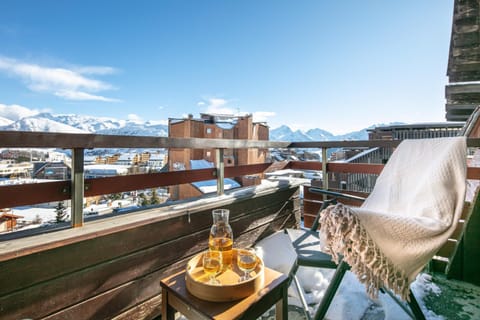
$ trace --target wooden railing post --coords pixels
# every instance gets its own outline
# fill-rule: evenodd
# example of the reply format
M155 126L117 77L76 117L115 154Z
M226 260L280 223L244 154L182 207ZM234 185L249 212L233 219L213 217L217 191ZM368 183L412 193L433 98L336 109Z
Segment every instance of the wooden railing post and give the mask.
M71 223L72 227L81 227L83 224L83 210L84 188L84 148L74 148L72 151L72 169L71 192Z
M217 191L217 195L223 195L224 193L224 149L222 148L217 148L216 151L216 163Z

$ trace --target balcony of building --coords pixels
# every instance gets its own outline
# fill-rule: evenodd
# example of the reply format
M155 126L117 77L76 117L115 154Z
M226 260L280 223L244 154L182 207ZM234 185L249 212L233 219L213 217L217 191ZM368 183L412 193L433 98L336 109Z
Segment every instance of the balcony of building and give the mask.
M215 208L228 208L231 213L230 219L236 246L249 246L285 227L297 227L302 223L308 224L324 199L309 192L313 180L302 177L281 177L266 173L281 169L321 171L322 180L313 182L330 189L344 186L335 182L346 180L348 174L376 175L381 172L384 164L336 163L327 161L327 149L343 147L375 147L394 148L400 141L379 141L282 142L242 140L170 138L22 132L0 132L0 148L57 148L70 150L72 155L71 180L61 180L0 186L0 208L12 208L50 202L71 201L71 222L57 224L49 228L20 232L9 232L0 236L0 312L2 319L155 319L160 317L162 301L160 279L184 268L187 261L196 254L206 249L211 220L211 211ZM84 151L93 148L182 148L215 150L217 167L203 169L128 175L90 179L84 179ZM193 183L213 179L217 181L217 191L196 198L164 203L134 210L90 218L84 217L84 198L102 195ZM322 161L295 161L236 166L224 166L223 149L253 149L257 148L318 149L322 151ZM461 266L451 275L463 283L470 282L478 294L479 276L470 274L477 256L463 254ZM240 178L253 175L264 177L261 184L224 191L224 178ZM480 242L478 224L470 223L468 233L472 246ZM449 261L441 260L431 264L435 269L431 271L445 281L445 266ZM480 168L468 167L468 178L480 180ZM480 147L480 139L468 139L468 146L474 148ZM441 298L430 294L431 306L440 305ZM460 250L471 250L471 244L465 244ZM445 315L447 311L437 309L433 311ZM368 193L351 192L364 195ZM460 251L454 255L460 257Z

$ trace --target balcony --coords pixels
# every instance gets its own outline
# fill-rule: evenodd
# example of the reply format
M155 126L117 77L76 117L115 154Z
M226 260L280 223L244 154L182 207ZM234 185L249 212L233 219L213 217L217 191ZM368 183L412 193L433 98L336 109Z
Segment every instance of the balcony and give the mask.
M326 162L327 149L342 147L395 147L400 141L379 141L283 142L211 139L182 139L168 138L20 132L0 132L0 148L59 148L72 150L72 180L0 186L0 208L6 208L58 201L71 200L71 224L64 224L46 231L0 237L0 307L2 318L11 319L33 318L38 319L157 319L161 312L161 299L160 279L183 268L191 257L206 248L212 209L220 207L230 209L232 226L236 244L240 246L251 245L280 229L299 225L303 221L307 225L323 199L308 192L309 182L301 178L272 179L262 185L224 191L223 179L257 174L262 175L274 169L315 170L321 171L324 177L337 174L377 174L382 170L383 164L351 164ZM298 161L227 167L220 165L214 168L89 179L84 179L83 170L84 150L94 148L167 148L216 149L217 163L222 163L224 149L261 148L322 149L323 162ZM83 203L85 197L158 187L172 186L213 179L217 179L217 193L147 208L143 210L101 218L84 220ZM480 168L468 168L468 178L480 180ZM480 139L469 139L469 147L480 147ZM473 230L470 236L478 239L478 230ZM432 263L432 268L441 269L443 265ZM476 257L465 257L466 264ZM328 187L329 179L324 179L324 187ZM460 270L458 278L464 276Z

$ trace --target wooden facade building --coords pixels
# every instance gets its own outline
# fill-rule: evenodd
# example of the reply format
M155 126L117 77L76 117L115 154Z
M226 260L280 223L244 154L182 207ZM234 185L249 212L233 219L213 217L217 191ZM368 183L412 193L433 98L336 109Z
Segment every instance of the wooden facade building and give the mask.
M446 121L466 121L477 105L480 105L480 22L480 0L455 0L454 7L450 45L447 74L450 83L446 87Z

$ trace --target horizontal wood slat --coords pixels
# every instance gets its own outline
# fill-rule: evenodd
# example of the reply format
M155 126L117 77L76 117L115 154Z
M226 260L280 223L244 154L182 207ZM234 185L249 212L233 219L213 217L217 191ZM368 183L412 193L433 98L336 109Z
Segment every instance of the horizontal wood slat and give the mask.
M431 261L430 263L431 269L437 272L444 273L447 267L448 261L436 259L435 256Z
M465 223L462 221L458 221L457 225L455 229L450 237L450 239L458 240L461 239L462 235L463 235L463 231Z
M88 179L85 180L86 187L85 196L90 196L114 193L125 191L141 190L149 188L169 186L174 185L215 179L216 175L216 171L213 167L208 169L190 170L145 174L141 174L122 176Z
M67 149L122 148L178 148L201 149L224 148L234 149L249 148L330 148L353 147L396 147L401 142L398 140L358 140L324 141L291 142L263 140L221 139L189 138L173 138L146 136L139 136L84 134L42 132L11 131L0 131L0 148L58 148ZM475 146L480 147L480 138L472 138L468 142L469 146Z
M6 185L0 186L0 208L8 208L18 206L66 200L70 198L70 181L55 181L53 182L48 182L28 184L11 185L9 186Z
M452 239L449 239L439 250L436 254L438 256L444 257L448 259L450 259L454 251L457 244L457 241Z
M58 148L69 149L78 148L82 149L105 148L178 148L200 149L221 148L239 149L244 148L285 148L289 146L290 142L273 141L263 140L229 139L186 138L174 138L147 136L107 135L93 134L81 134L42 132L10 131L0 131L0 148L7 148L11 147L22 148Z
M480 84L476 83L468 83L464 84L459 84L447 85L446 88L446 95L458 94L471 93L480 93Z
M143 174L138 174L123 176L108 177L91 179L85 179L85 190L84 194L88 197L93 196L159 187L209 180L216 179L216 168L209 168L207 169L190 170ZM56 181L52 182L47 182L6 186L0 186L0 208L5 208L49 202L66 200L70 199L70 181ZM225 177L236 177L244 175L261 173L270 167L271 163L262 163L260 164L245 165L225 168Z
M349 163L342 163L328 162L327 165L327 172L350 173L361 173L376 174L380 174L384 166L383 164L371 164ZM310 161L306 162L296 161L291 161L288 167L292 169L315 170L322 171L322 163ZM480 180L480 167L467 167L467 178L469 179Z

